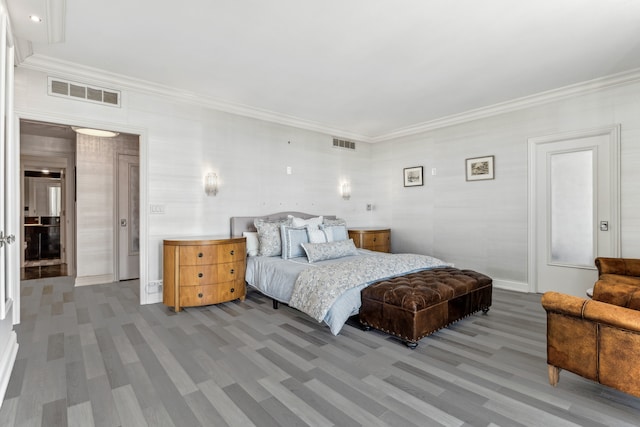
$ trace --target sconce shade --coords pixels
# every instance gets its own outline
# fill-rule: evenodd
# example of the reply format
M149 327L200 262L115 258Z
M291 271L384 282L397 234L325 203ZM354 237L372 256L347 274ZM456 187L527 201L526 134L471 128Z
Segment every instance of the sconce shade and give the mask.
M351 195L351 191L350 184L348 183L343 183L341 188L342 198L345 200L349 200Z
M207 173L205 176L205 193L209 196L214 196L216 195L218 191L218 187L217 176L215 173Z

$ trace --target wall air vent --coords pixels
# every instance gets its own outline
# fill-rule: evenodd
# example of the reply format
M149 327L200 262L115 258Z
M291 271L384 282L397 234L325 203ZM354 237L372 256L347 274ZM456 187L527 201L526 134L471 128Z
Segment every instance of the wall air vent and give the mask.
M120 107L121 94L120 91L98 87L56 78L48 77L48 94L54 96L65 97L111 106Z
M336 148L342 148L346 149L355 150L356 148L356 143L352 141L342 140L344 139L333 138L333 147Z

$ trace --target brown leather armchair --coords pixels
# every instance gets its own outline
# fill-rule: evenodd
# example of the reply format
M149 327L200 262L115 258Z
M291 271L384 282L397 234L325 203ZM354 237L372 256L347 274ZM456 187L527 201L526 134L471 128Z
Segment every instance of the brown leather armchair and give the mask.
M586 299L554 292L546 292L542 298L542 304L547 313L547 357L549 381L551 385L557 386L560 370L564 369L589 379L633 395L640 397L640 364L637 359L640 352L640 311L600 301Z

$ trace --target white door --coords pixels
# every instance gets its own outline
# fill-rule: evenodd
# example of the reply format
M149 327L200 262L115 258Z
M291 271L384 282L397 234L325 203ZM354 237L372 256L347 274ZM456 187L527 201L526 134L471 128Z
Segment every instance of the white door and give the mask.
M119 280L126 280L139 278L139 257L140 243L139 239L140 223L139 168L139 157L134 155L127 155L119 154L118 159L118 183L117 187L119 240L118 247L118 262Z
M592 287L597 279L597 272L594 261L597 256L617 256L619 243L618 196L618 127L610 128L552 136L530 140L530 154L533 162L531 182L533 203L531 208L533 231L530 235L534 240L532 273L536 292L556 291L585 298L587 289Z

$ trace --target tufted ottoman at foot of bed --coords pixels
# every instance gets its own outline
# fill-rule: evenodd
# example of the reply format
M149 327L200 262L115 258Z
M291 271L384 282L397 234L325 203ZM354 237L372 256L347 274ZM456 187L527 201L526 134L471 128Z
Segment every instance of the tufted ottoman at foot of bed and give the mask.
M415 348L420 339L462 318L481 310L486 313L491 305L492 289L492 279L486 275L470 270L462 270L447 267L421 271L377 282L361 290L362 304L359 315L359 320L364 327L371 327L399 337L411 348Z

